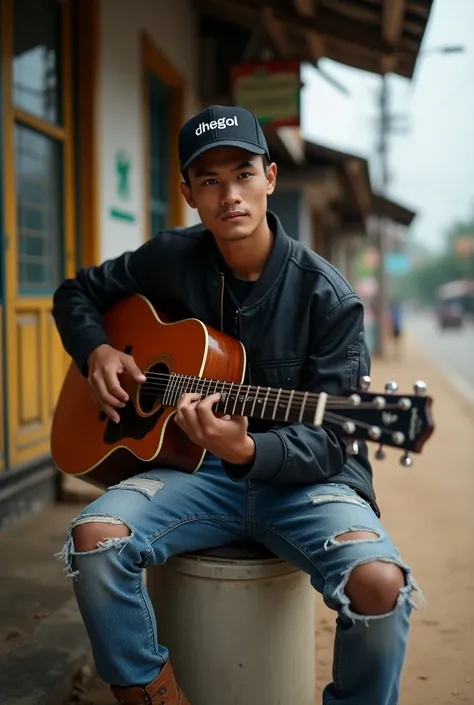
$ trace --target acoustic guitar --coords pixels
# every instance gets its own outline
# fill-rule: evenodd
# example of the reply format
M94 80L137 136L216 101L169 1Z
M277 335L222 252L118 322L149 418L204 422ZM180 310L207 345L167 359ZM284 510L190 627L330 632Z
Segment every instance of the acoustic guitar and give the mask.
M204 450L189 439L173 420L179 398L184 392L197 392L206 395L220 392L221 398L214 411L285 423L299 423L325 427L348 440L348 453L358 453L357 441L365 441L379 443L376 458L383 458L383 445L403 449L402 465L412 465L411 453L419 453L434 430L431 409L432 399L426 395L426 384L417 381L412 395L396 395L397 385L389 381L383 393L369 393L370 378L362 378L358 389L342 396L248 385L243 383L246 365L246 351L240 342L193 318L172 322L155 310L149 301L141 295L132 295L109 308L103 316L104 327L113 346L132 355L146 377L146 382L137 383L127 374L121 375L121 384L130 396L126 406L119 411L121 422L115 423L99 410L91 394L88 383L75 364L71 363L65 378L54 413L51 435L52 457L59 470L105 488L135 474L151 463L191 473L198 470L205 454Z

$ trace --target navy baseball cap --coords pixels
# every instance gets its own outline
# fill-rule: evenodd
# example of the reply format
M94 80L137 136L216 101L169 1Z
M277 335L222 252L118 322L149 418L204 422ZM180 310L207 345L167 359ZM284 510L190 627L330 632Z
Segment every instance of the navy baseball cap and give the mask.
M184 173L192 162L210 149L227 146L242 148L252 153L264 155L270 160L268 145L257 118L253 112L245 108L215 105L207 108L191 118L181 127L178 140L179 156L181 172Z

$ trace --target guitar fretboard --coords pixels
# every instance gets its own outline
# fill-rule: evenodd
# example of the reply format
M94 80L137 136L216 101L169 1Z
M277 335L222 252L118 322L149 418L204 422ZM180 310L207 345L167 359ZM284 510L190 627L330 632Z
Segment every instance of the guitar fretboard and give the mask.
M226 382L178 374L170 374L163 398L163 405L175 407L181 395L185 393L197 393L207 396L217 393L221 394L221 399L215 406L216 410L223 413L283 422L310 424L320 426L323 419L327 395L323 393L320 394Z

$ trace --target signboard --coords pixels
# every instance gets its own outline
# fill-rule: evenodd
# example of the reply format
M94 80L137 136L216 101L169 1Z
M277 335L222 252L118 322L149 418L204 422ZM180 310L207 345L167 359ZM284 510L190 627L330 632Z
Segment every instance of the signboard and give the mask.
M411 268L410 260L407 254L398 252L390 252L386 254L385 263L387 272L392 275L403 275L409 272Z
M130 187L131 157L123 150L121 149L116 152L114 170L115 168L116 193L117 199L123 203L129 201L131 196ZM131 223L135 222L135 215L127 210L123 209L122 206L113 206L109 209L109 213L112 218Z
M262 126L279 127L289 126L300 127L300 120L301 70L299 61L291 60L287 61L268 61L235 65L232 69L231 76L231 81L234 105L247 108L254 112Z

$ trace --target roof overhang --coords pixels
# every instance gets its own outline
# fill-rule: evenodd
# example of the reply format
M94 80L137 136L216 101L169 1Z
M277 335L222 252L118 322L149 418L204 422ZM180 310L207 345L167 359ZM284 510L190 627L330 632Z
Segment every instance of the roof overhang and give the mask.
M272 47L279 57L317 63L319 59L326 57L349 66L379 74L391 72L409 79L413 76L417 59L434 0L278 0L258 2L254 0L194 0L199 12L217 17L227 23L240 25L250 31L254 40L252 49L258 48L264 37L271 42Z
M408 227L416 216L416 212L396 202L378 194L373 194L373 200L374 214L380 217L389 219L401 225Z
M295 187L304 189L321 188L323 183L332 177L336 178L338 182L337 210L341 217L341 226L346 232L367 233L367 220L373 211L371 184L367 160L359 156L336 150L308 140L303 140L304 162L294 160L276 130L267 136L272 157L277 163L282 180L287 184L295 183Z

